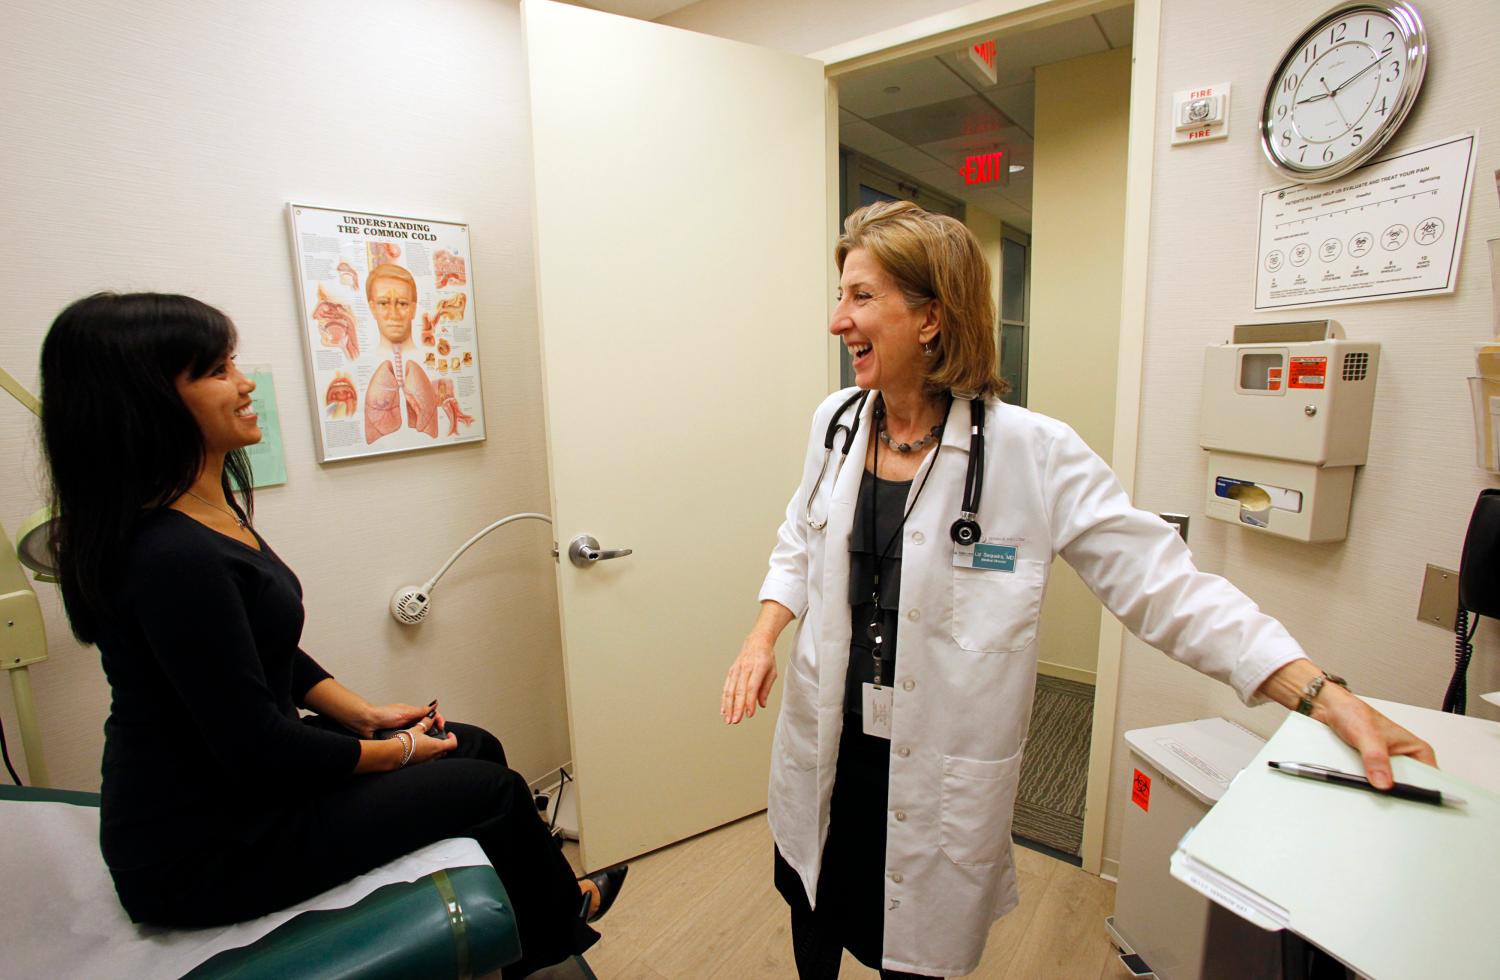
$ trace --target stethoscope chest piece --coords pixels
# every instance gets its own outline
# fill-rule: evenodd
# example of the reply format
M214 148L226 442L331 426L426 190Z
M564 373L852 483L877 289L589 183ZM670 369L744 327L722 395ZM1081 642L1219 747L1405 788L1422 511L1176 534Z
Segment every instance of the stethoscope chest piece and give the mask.
M964 547L971 546L977 543L981 534L981 527L975 520L966 516L955 521L952 525L950 531L951 538L955 544Z

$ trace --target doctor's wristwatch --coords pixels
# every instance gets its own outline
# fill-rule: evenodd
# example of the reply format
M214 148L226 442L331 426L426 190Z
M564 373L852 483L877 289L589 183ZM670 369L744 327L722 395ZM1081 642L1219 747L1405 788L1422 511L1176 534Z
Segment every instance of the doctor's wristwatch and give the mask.
M1313 711L1314 701L1327 682L1332 682L1348 689L1347 681L1340 676L1323 671L1317 676L1313 677L1301 691L1296 709L1300 713L1310 716Z

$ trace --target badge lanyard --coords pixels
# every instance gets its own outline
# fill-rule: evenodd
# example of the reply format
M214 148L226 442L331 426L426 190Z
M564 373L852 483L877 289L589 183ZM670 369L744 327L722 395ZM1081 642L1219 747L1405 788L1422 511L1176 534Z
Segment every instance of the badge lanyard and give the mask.
M880 619L881 575L884 561L901 535L907 520L914 509L928 480L936 466L937 457L942 447L940 430L938 444L935 448L926 473L901 521L877 556L874 569L874 583L872 599L872 617L867 629L867 635L873 644L872 653L874 664L873 686L876 691L881 690L884 659L882 648L884 640ZM870 544L872 550L877 543L879 487L874 486L871 499ZM873 474L878 481L879 431L880 421L884 416L883 399L877 397L875 408L877 437L874 441ZM946 421L947 411L943 414Z

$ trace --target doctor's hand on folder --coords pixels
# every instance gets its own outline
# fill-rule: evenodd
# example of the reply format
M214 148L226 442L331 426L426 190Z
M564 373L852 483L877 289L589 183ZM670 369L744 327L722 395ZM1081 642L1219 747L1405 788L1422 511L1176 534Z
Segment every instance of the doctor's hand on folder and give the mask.
M1290 708L1297 709L1312 688L1311 717L1332 729L1342 740L1360 753L1367 778L1376 790L1390 790L1394 784L1390 764L1390 756L1402 754L1436 767L1436 757L1430 745L1378 712L1338 683L1315 684L1315 679L1330 677L1308 659L1299 659L1283 665L1262 684L1257 693Z

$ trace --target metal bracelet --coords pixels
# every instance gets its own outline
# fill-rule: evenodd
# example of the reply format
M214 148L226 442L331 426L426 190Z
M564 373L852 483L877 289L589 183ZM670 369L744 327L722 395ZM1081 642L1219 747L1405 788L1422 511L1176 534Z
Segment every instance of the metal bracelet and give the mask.
M397 768L404 767L410 760L414 751L414 736L408 731L402 730L396 732L395 736L399 739L403 737L404 751L403 756Z
M1296 710L1302 714L1310 716L1313 710L1315 700L1327 682L1333 682L1347 689L1348 685L1344 678L1321 670L1319 675L1311 679L1300 694Z

